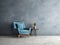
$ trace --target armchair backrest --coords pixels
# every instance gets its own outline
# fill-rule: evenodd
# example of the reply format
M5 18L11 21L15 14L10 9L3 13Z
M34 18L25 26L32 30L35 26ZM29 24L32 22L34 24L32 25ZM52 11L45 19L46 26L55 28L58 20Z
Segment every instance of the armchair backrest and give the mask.
M24 30L25 26L24 22L19 22L18 27L18 28L22 30L23 28Z
M18 28L22 30L22 29L26 27L25 26L24 22L13 22L14 26L14 29L17 29Z

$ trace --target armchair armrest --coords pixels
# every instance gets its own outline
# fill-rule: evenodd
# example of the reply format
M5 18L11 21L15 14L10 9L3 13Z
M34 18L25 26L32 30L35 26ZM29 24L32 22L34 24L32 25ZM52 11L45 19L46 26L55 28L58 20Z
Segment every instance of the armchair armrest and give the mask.
M24 28L24 30L29 30L29 28Z
M24 30L31 30L31 28L24 28Z
M31 30L31 27L28 29Z

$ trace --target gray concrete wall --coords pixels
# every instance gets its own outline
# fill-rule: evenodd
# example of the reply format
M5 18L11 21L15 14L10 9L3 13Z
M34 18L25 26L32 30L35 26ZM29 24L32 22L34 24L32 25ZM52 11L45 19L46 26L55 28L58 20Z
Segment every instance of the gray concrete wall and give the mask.
M11 23L14 21L24 21L27 26L31 24L32 26L33 22L35 22L37 23L37 28L40 30L37 30L37 34L40 35L60 35L60 0L0 0L0 35L9 34L13 34L11 27Z

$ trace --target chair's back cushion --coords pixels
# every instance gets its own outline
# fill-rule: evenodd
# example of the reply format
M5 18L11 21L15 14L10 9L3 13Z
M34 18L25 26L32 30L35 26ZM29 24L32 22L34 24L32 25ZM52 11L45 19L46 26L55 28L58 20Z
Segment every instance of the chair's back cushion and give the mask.
M24 22L19 22L18 24L18 28L21 30L22 30L26 27L25 26Z
M25 26L24 22L13 22L14 26L14 29L20 28L18 29L22 30L26 27Z

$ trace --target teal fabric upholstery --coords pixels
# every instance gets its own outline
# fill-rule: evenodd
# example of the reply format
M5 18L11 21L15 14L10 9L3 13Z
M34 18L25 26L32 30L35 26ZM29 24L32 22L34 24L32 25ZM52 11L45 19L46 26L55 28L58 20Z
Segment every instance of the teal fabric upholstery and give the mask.
M14 26L14 29L17 29L20 35L21 34L30 34L31 30L31 28L27 29L23 29L27 27L25 26L24 22L13 22Z

